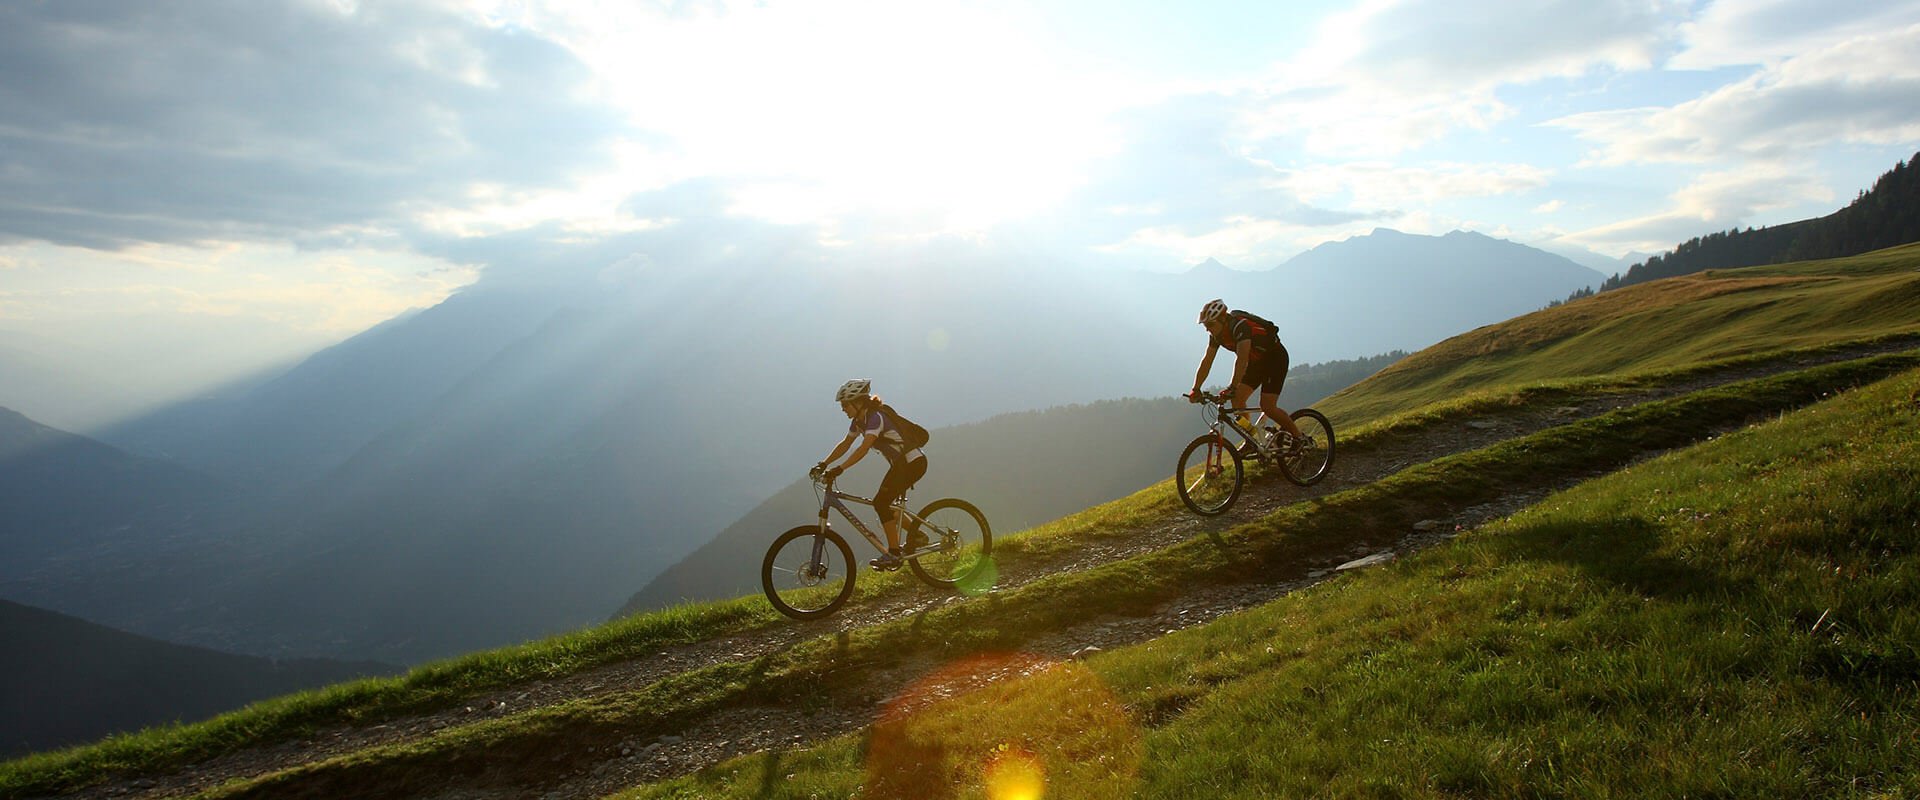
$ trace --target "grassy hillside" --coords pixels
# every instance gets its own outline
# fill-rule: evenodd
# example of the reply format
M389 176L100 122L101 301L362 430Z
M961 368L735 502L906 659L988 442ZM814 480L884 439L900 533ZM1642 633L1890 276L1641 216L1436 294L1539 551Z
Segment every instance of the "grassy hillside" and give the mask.
M1417 558L1320 586L1218 622L1087 660L1027 668L1029 675L879 723L866 737L847 737L781 758L746 757L683 779L635 789L627 798L755 797L892 796L913 786L924 797L999 796L1043 786L1049 798L1354 796L1435 797L1631 796L1676 797L1909 796L1920 783L1920 707L1913 702L1920 675L1920 481L1920 371L1911 371L1803 411L1588 482Z
M1127 495L1166 476L1171 457L1198 432L1192 406L1177 398L1118 400L1002 415L977 423L936 430L928 451L932 467L913 495L915 505L952 495L970 500L989 513L991 525L1003 533L1024 529ZM687 602L729 598L758 591L757 566L770 538L794 526L811 522L820 508L813 484L801 479L788 486L645 585L614 615L618 617ZM1378 371L1407 354L1397 351L1369 358L1297 365L1290 372L1281 401L1290 407L1311 404ZM884 462L875 457L857 467L842 486L867 494L884 473ZM843 431L831 428L821 431L821 456Z
M1692 276L1608 293L1449 340L1320 405L1332 409L1350 459L1417 432L1445 431L1473 408L1551 415L1558 404L1655 388L1686 393L1689 381L1776 354L1764 367L1786 373L1640 405L1404 469L1386 478L1171 547L841 634L799 642L769 655L713 663L666 678L256 776L223 788L225 796L324 796L377 785L395 792L517 786L531 774L593 767L595 745L682 730L688 721L728 709L787 702L799 692L834 698L913 658L949 659L1014 649L1097 614L1127 614L1179 599L1197 587L1262 579L1396 538L1416 521L1630 465L1651 452L1688 446L1742 419L1779 417L1823 396L1920 367L1910 352L1804 369L1779 353L1914 333L1920 321L1920 248L1901 248L1851 259ZM1674 736L1631 717L1676 694L1604 695L1537 682L1568 673L1554 663L1609 664L1618 643L1636 658L1667 658L1657 649L1720 629L1695 618L1716 607L1744 609L1759 628L1800 614L1797 570L1764 542L1714 551L1711 537L1670 545L1655 531L1606 529L1570 545L1516 533L1525 547L1468 550L1491 533L1364 580L1348 580L1270 605L1292 612L1250 614L1063 670L1061 683L1094 686L1109 703L1080 710L1065 693L1023 688L936 725L966 733L945 751L907 750L959 780L986 758L1014 775L1037 761L1058 786L1069 771L1128 776L1128 787L1171 796L1204 780L1224 795L1266 796L1284 769L1316 765L1348 795L1438 792L1408 775L1450 775L1440 788L1468 795L1516 793L1514 779L1548 781L1537 794L1633 794L1630 785L1594 782L1632 760L1615 745L1646 729L1656 744ZM785 626L755 597L641 615L576 635L429 666L406 677L284 699L217 720L0 766L0 796L83 786L112 774L160 772L253 743L283 741L329 725L359 726L461 702L480 693L650 655L674 643ZM835 796L863 780L858 741L763 757L638 792L692 797L752 789L770 796ZM994 554L1009 571L1033 555L1085 549L1126 525L1176 525L1189 520L1165 483L1009 539ZM1874 413L1851 411L1834 428L1856 425L1870 441L1799 439L1757 448L1809 459L1807 473L1913 432L1893 409L1920 402L1912 375L1875 393ZM1715 478L1763 517L1712 512L1753 528L1818 493L1764 480L1799 462L1785 460L1740 480ZM1614 492L1627 506L1595 505L1598 522L1649 510L1679 521L1708 506L1676 480L1653 495ZM1621 638L1639 628L1562 635L1565 623L1611 619L1636 603L1681 612L1658 637ZM1825 664L1911 663L1894 642L1920 640L1897 619L1891 634L1850 641ZM1067 711L1070 731L1021 724L1023 739L982 727L1027 719L1026 703ZM1702 595L1659 587L1737 556L1740 570L1719 572ZM1834 763L1892 763L1912 741L1883 739ZM1788 686L1776 663L1733 661L1730 675ZM1615 757L1559 778L1572 750L1590 741ZM1713 673L1692 667L1639 676L1687 687ZM1206 761L1210 747L1224 755L1274 752L1276 767L1253 756L1226 766ZM1884 620L1834 611L1853 637ZM901 591L898 580L863 581L863 600ZM1837 696L1795 689L1773 699L1822 705ZM1294 726L1283 734L1231 713L1275 715ZM1875 556L1894 566L1911 545L1888 539ZM1526 691L1481 683L1508 672L1527 676ZM1537 718L1502 696L1553 700ZM1578 514L1586 487L1548 504ZM1594 597L1602 612L1552 616ZM1655 667L1629 664L1601 676L1625 679ZM1845 510L1810 506L1810 518L1845 520ZM1716 694L1702 707L1719 719L1732 707ZM1373 771L1327 773L1349 756ZM1768 654L1788 643L1768 627L1761 638ZM1891 450L1878 463L1913 463L1911 450ZM1582 712L1601 719L1592 730L1569 728ZM1886 697L1860 693L1849 714ZM1885 503L1896 530L1909 512ZM1450 577L1459 554L1474 571ZM1499 603L1490 613L1455 597ZM1066 756L1039 749L1074 741ZM1807 731L1828 718L1807 712ZM1420 732L1415 744L1388 731ZM1891 767L1876 774L1912 781ZM1378 673L1385 684L1352 683ZM1816 634L1830 622L1804 619Z
M1494 394L1545 383L1603 375L1617 378L1741 357L1887 335L1920 332L1920 244L1912 244L1848 258L1743 269L1712 271L1619 289L1472 331L1410 356L1368 380L1319 404L1322 409L1348 425L1466 396Z
M1832 365L1631 408L1407 470L1390 478L1308 504L1289 505L1257 522L1085 571L1054 574L980 602L944 604L901 619L816 639L758 658L714 663L641 687L571 701L446 730L418 740L382 745L229 784L213 796L233 798L332 797L373 786L392 796L441 791L456 785L479 791L507 791L539 775L590 768L604 744L668 735L713 714L770 704L786 706L802 695L827 704L857 696L878 674L924 658L945 661L1013 649L1095 614L1134 614L1177 599L1196 587L1256 580L1337 557L1356 543L1390 543L1417 521L1450 508L1487 502L1555 477L1623 466L1641 452L1695 441L1730 420L1778 414L1826 392L1825 387L1856 383L1920 367L1920 354L1900 354ZM1056 539L1098 540L1098 529L1047 533ZM54 763L23 765L17 777L27 781ZM1157 498L1139 499L1151 509L1161 506Z

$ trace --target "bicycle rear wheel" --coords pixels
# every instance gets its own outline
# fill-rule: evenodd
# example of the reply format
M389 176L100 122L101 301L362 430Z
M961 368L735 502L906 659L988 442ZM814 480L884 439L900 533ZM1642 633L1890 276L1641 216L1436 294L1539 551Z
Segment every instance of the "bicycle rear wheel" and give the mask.
M795 527L776 538L767 551L761 571L763 589L771 604L784 615L801 620L816 619L830 615L850 598L855 584L854 558L851 549L842 537L818 524Z
M1245 480L1241 455L1221 435L1210 433L1194 439L1181 454L1176 473L1176 488L1180 498L1190 510L1203 516L1212 516L1224 512L1236 500Z
M977 594L990 589L997 575L991 559L992 539L990 527L985 517L975 506L963 500L948 498L931 502L918 513L924 524L923 530L938 550L910 558L907 563L918 578L935 587L960 589L970 594ZM904 523L910 526L913 522L907 518Z
M1325 416L1316 410L1308 408L1296 411L1291 416L1304 437L1299 450L1280 459L1281 472L1291 482L1301 486L1308 486L1318 482L1328 473L1333 462L1335 441L1333 428Z

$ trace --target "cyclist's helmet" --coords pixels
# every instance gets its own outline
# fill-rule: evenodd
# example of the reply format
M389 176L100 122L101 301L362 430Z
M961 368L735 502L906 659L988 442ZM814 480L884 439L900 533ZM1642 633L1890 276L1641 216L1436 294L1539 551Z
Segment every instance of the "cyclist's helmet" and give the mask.
M1222 299L1215 299L1206 303L1200 313L1198 323L1205 324L1228 313L1228 308Z
M844 403L865 398L870 395L871 383L868 379L854 379L846 382L837 390L835 398L837 402Z

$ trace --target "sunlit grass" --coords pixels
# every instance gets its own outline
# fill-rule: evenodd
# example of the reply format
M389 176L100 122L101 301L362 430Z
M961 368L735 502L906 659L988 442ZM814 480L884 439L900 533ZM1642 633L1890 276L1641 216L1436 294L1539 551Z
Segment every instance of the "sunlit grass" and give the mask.
M1221 620L1074 664L1073 681L1047 670L925 708L916 724L923 752L980 752L1006 743L1054 738L1048 708L1075 708L1090 693L1118 698L1142 736L1076 754L1081 763L1107 757L1122 769L1074 773L1038 757L1047 797L1105 796L1244 798L1349 796L1470 797L1911 797L1920 781L1920 492L1920 372L1910 372L1815 407L1585 483L1419 557L1333 582ZM635 789L622 798L711 797L802 798L820 789L853 790L880 730L795 752L738 759L684 778ZM918 797L981 797L993 776L927 767L950 779Z
M1626 287L1544 310L1458 336L1401 360L1368 380L1317 404L1344 425L1375 421L1423 407L1434 408L1468 394L1484 395L1601 376L1661 375L1739 359L1828 346L1841 342L1920 332L1920 245L1908 245L1848 258L1732 270L1718 270Z
M982 602L939 605L907 618L806 642L748 663L721 663L682 674L633 692L584 699L451 730L408 744L375 749L246 781L219 797L277 797L296 786L317 793L375 784L400 793L447 784L447 764L486 765L489 774L510 774L515 764L538 763L537 770L559 769L550 758L591 763L590 747L608 742L672 732L684 721L733 705L758 703L789 704L797 697L848 690L909 656L955 659L1016 648L1030 638L1085 620L1090 610L1121 615L1145 612L1202 584L1244 580L1270 573L1273 565L1338 554L1370 530L1400 531L1441 508L1485 502L1512 491L1630 460L1640 453L1688 443L1727 421L1797 408L1834 388L1873 380L1920 365L1920 356L1902 354L1847 362L1729 386L1624 410L1413 468L1381 481L1314 501L1285 507L1254 523L1085 571L1051 574ZM1374 637L1401 638L1407 626L1432 622L1424 617L1357 625ZM1190 679L1168 683L1170 711L1205 690L1206 682Z
M1650 390L1704 374L1920 331L1920 245L1845 259L1710 273L1622 289L1466 335L1409 360L1319 405L1339 425L1340 453L1350 458L1391 437L1454 423L1463 415L1544 408L1585 398ZM206 722L157 728L89 745L0 764L0 793L59 790L95 783L114 773L166 769L245 747L298 738L330 725L363 724L456 705L468 698L531 680L555 678L715 636L789 624L756 595L731 601L695 604L637 616L581 632L423 666L402 677L362 681L266 701ZM1167 480L1131 495L1026 531L996 534L991 577L1013 573L1024 561L1067 553L1101 537L1131 531L1186 514ZM913 589L910 576L861 574L854 603ZM1480 480L1469 474L1455 484L1418 489L1420 498L1431 499ZM985 594L989 572L970 573L965 594ZM1130 580L1138 564L1118 566L1109 579ZM1500 456L1525 466L1526 450ZM1431 476L1416 469L1410 479L1427 480Z

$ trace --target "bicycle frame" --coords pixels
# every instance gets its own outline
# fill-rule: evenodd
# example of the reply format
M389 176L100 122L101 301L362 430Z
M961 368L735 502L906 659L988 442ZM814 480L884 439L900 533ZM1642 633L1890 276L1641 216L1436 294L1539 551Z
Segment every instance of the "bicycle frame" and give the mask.
M1231 445L1231 441L1225 435L1225 431L1230 430L1242 440L1253 447L1258 458L1263 461L1274 461L1273 457L1259 436L1241 426L1233 415L1242 412L1261 413L1262 409L1250 407L1240 408L1227 406L1210 397L1200 401L1209 412L1208 428L1226 444Z
M821 530L829 530L833 527L829 517L829 510L837 510L877 550L885 554L888 548L883 539L869 528L851 511L846 502L875 507L873 499L840 491L830 482L821 483L824 492L818 517ZM933 529L941 535L937 538L929 536L929 543L926 547L904 554L909 558L944 549L952 535L950 531L946 531L930 525L922 518L905 508L904 497L899 512L915 528L923 526ZM814 543L812 557L817 564L821 558L826 539L818 536Z

